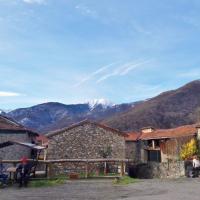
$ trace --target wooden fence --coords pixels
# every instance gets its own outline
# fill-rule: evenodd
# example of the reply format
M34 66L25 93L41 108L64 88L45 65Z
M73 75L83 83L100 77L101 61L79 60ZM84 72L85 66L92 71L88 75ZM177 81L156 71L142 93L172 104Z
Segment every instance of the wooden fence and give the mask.
M68 159L50 160L43 160L35 161L30 159L29 161L32 162L36 162L41 165L44 165L45 167L45 173L47 178L49 178L53 176L52 171L53 164L73 164L80 163L85 165L84 170L85 178L88 178L89 174L89 170L88 166L91 164L101 164L103 163L105 167L104 170L104 174L106 177L106 165L110 163L114 163L120 166L120 170L119 175L122 176L126 173L125 172L126 165L133 162L133 160L127 159ZM3 160L2 163L11 164L15 167L19 162L20 164L20 160Z

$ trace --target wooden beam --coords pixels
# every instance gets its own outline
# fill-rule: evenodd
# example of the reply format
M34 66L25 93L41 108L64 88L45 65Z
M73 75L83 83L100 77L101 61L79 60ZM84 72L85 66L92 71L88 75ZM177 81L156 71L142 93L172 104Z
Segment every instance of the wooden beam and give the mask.
M89 174L88 167L89 163L87 161L85 164L85 178L87 179Z
M121 167L120 176L124 176L125 169L125 165L123 161L121 163Z

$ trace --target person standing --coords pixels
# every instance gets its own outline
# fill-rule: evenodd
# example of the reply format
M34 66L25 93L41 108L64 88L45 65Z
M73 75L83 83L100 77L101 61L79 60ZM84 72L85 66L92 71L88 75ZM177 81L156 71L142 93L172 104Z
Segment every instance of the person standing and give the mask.
M19 187L25 186L26 187L27 187L29 179L29 170L28 159L24 157L21 159L21 163L17 168L17 170L16 170L19 175L18 182L19 180Z
M192 161L193 165L194 173L194 177L198 177L199 175L200 167L200 163L199 158L195 155L193 158L193 163Z

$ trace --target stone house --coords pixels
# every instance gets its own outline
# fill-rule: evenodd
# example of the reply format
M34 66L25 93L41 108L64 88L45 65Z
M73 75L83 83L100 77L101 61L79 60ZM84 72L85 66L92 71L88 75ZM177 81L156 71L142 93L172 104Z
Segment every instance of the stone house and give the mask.
M125 159L125 138L126 134L102 124L94 122L88 121L83 121L66 128L48 133L46 136L49 138L48 145L47 159L51 160L70 159ZM80 163L66 163L54 164L51 166L51 170L52 174L61 174L67 171L81 171L86 169L84 163L78 162ZM105 164L106 166L106 171L114 172L114 171L118 170L118 166L114 163L109 165L105 163L104 164L96 163L90 164L89 168L90 172L101 171L105 170Z
M128 139L131 140L132 146L133 147L129 146L134 153L138 151L139 157L137 163L132 166L133 168L132 172L134 177L141 178L174 178L186 175L186 166L184 161L181 161L179 155L180 155L181 147L188 142L193 138L200 138L200 127L197 128L196 125L187 125L176 128L170 129L157 129L157 130L152 127L143 128L140 133L135 133ZM131 151L129 148L129 152Z
M48 133L47 136L49 140L48 145L48 159L93 159L104 158L121 159L125 159L125 134L115 129L109 127L105 125L99 123L88 121L83 121L67 128Z
M4 116L0 115L0 143L3 143L9 141L29 142L30 143L35 140L35 138L38 134L32 131L27 129L21 125L11 119ZM31 150L28 148L23 146L17 145L14 145L10 146L3 148L0 149L0 158L2 158L4 160L15 160L19 159L23 156L30 157L31 155Z
M141 130L141 134L138 139L138 141L141 145L141 162L149 162L147 161L162 162L175 161L179 160L180 151L182 146L193 138L196 138L197 134L197 132L196 125L185 125L187 126L182 126L177 128L169 129L160 129L156 130L151 127L146 128Z

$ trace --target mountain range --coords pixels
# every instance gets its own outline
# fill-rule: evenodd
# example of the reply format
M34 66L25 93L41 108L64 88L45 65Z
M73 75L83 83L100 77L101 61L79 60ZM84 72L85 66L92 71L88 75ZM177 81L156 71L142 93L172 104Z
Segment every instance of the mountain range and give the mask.
M155 128L171 128L183 125L196 123L200 121L200 79L195 81L191 82L178 89L165 92L153 98L143 101L132 103L127 103L115 105L103 100L98 101L96 100L91 103L75 104L69 105L53 102L46 103L27 108L21 108L3 114L14 119L28 128L44 133L50 131L62 128L85 119L95 120L106 124L114 128L124 131L138 130L146 126L152 126Z
M26 127L37 131L43 133L54 130L69 126L74 123L87 119L96 121L100 121L108 117L110 117L128 110L138 103L134 103L115 105L106 103L103 101L96 101L96 100L91 103L78 104L66 105L61 103L53 102L46 103L27 108L20 108L4 114L5 115L12 118Z

